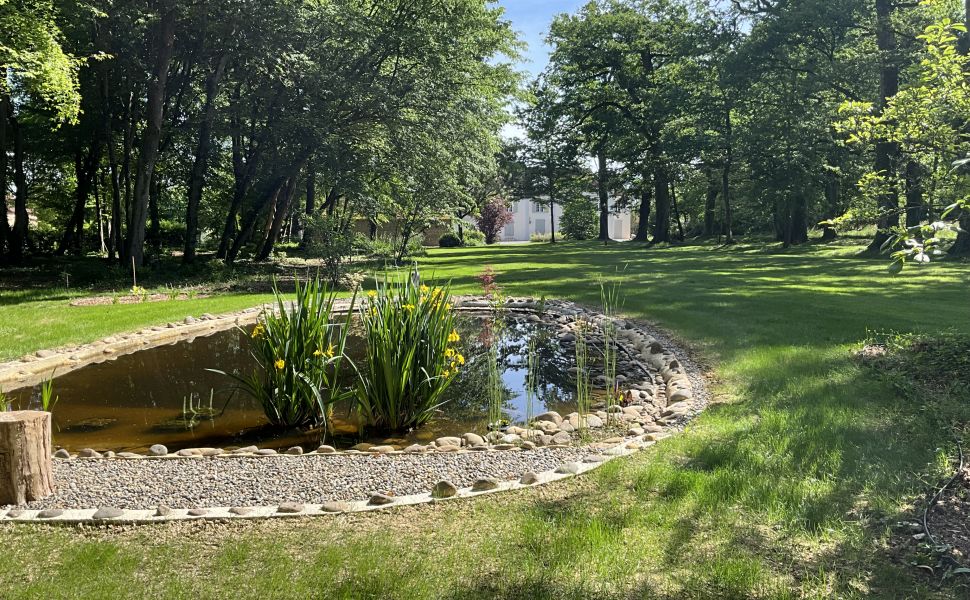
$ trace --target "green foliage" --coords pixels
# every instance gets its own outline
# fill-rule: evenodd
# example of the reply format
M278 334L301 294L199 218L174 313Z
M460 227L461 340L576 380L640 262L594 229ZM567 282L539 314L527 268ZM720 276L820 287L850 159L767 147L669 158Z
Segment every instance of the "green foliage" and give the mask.
M0 40L0 66L5 74L0 80L0 94L10 94L8 73L16 81L25 85L28 91L36 95L47 105L52 108L58 120L69 123L75 123L80 115L80 100L78 74L81 61L69 55L62 47L62 35L56 17L54 3L49 0L33 0L26 2L11 0L0 0L0 29L4 32Z
M464 364L464 358L460 351L460 337L455 328L455 317L448 287L429 287L406 275L388 275L376 281L376 289L368 292L368 301L358 309L366 343L366 349L362 364L358 367L359 381L356 394L363 425L375 429L399 432L425 424L442 403L442 396Z
M270 423L278 427L313 427L326 424L329 409L334 403L351 396L352 392L342 389L340 379L340 368L344 360L344 351L352 315L350 310L342 324L334 321L334 294L318 277L302 283L297 279L295 285L295 296L291 305L274 285L275 310L264 311L251 334L253 356L259 367L248 379L231 375L239 384L239 388L259 401Z
M355 236L348 224L333 214L326 213L309 218L304 233L304 246L308 256L322 258L324 266L324 272L331 286L339 285L347 263L353 255Z
M439 238L438 243L439 247L446 248L452 248L461 247L463 244L462 240L457 234L450 232L444 234Z
M584 198L580 198L569 201L565 204L560 220L560 230L564 236L570 239L579 241L593 239L598 235L598 217L596 209L590 201Z
M907 378L935 389L946 388L958 390L965 394L970 387L970 337L967 333L950 329L932 333L896 332L874 335L867 341L867 345L882 350L866 360L881 372L902 374Z
M52 372L51 378L44 381L41 385L41 393L40 397L41 405L41 409L46 412L51 412L60 398L55 394L53 386L54 377Z
M476 229L470 229L466 228L464 231L463 241L464 239L464 246L469 247L485 246L485 235L480 231Z

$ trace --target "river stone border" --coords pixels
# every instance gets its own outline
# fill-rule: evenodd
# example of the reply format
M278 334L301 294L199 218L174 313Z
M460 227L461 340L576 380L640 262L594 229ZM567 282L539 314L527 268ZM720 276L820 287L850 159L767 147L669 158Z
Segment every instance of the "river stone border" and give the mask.
M588 445L592 453L579 462L566 463L551 471L539 473L525 472L518 481L479 480L470 487L459 489L447 482L440 482L426 493L394 497L377 494L363 500L317 504L285 503L277 506L223 507L185 509L128 510L115 508L30 510L13 507L6 510L0 522L44 522L77 523L91 522L148 523L187 519L211 520L309 516L363 511L467 497L531 487L582 474L620 456L629 455L670 435L702 410L706 404L703 393L695 398L693 383L704 384L697 373L689 373L681 360L664 346L674 345L661 334L628 320L615 319L621 351L627 356L620 361L639 368L644 379L631 385L629 371L621 375L627 406L614 408L614 416L601 411L589 414L628 428L626 435ZM218 332L232 327L255 323L262 311L272 308L266 305L219 316L187 317L183 322L147 328L135 333L112 336L91 344L36 353L17 362L0 364L0 384L15 380L20 388L45 378L51 369L71 370L136 351ZM532 431L514 427L505 432L490 432L485 440L476 434L440 438L427 446L414 445L402 451L390 446L360 446L342 452L322 445L313 456L361 454L407 454L436 452L519 451L532 449L541 424L555 425L547 431L568 434L559 427L581 417L575 413L564 418L557 413L545 413L536 417ZM201 460L221 457L302 455L297 447L282 453L253 446L229 451L212 448L185 449L172 454L163 446L155 446L147 454L100 452L84 448L74 457L62 449L55 453L55 460ZM506 308L511 312L528 313L528 319L558 326L559 343L571 344L577 318L601 325L608 317L567 301L538 301L532 298L508 298ZM456 297L454 301L457 310L481 312L491 307L482 297ZM541 435L546 447L571 447L571 440ZM349 300L337 303L342 312L350 308ZM440 493L451 486L454 492Z

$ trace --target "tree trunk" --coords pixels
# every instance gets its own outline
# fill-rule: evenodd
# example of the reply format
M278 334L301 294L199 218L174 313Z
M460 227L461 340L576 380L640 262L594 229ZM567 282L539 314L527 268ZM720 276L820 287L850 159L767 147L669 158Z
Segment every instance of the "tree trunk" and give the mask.
M644 176L641 190L641 198L638 215L638 227L636 235L634 239L639 242L647 242L649 238L649 216L651 211L652 191L650 185L649 177Z
M899 148L898 144L887 140L879 140L875 146L875 172L887 179L888 191L879 195L878 202L880 213L877 232L868 248L868 252L879 252L891 235L891 229L899 225L899 201L896 183ZM899 69L896 58L897 47L895 34L892 23L892 15L894 8L893 0L875 0L877 45L880 57L880 110L886 107L889 99L897 94L899 86Z
M550 196L550 200L549 204L550 208L550 234L551 232L550 243L556 244L556 235L555 212L555 208L556 204L553 196Z
M54 492L51 440L51 413L36 411L14 411L0 413L0 504L21 505L46 498Z
M162 132L165 90L174 47L176 16L176 4L169 0L162 6L162 14L156 29L156 46L157 52L151 80L148 85L146 109L146 122L137 164L129 229L125 245L126 261L132 261L136 267L144 263L144 248L147 212L149 207L151 188Z
M599 240L607 243L610 239L608 228L609 224L609 210L608 177L607 158L604 150L600 150L597 157L598 163L598 176L597 185L599 201Z
M298 178L298 175L293 175L283 190L282 198L278 198L274 217L267 236L255 260L266 260L271 256L273 249L281 231L282 225L290 211L292 200L295 195Z
M807 243L808 239L808 227L807 204L806 199L804 195L799 194L795 199L791 214L790 233L789 242L796 245Z
M733 237L733 212L730 188L730 179L733 162L733 126L730 106L725 113L725 135L726 141L725 154L725 158L722 171L722 185L721 194L724 207L724 220L723 227L725 238L725 244L733 244L735 241Z
M215 116L215 101L219 87L228 59L228 53L224 52L219 58L215 67L206 80L206 94L203 113L189 186L186 214L186 235L183 258L184 264L190 264L194 262L196 255L198 232L198 212L204 185L210 151L212 126Z
M99 244L99 254L105 253L106 249L105 229L104 229L102 205L101 198L100 187L97 176L95 177L93 187L93 194L95 201L95 211Z
M828 220L836 218L841 210L841 184L839 176L836 172L830 170L826 173L825 180L824 192L826 204L824 219ZM836 239L838 235L837 231L834 227L827 225L823 229L822 242L830 242Z
M665 167L659 161L655 163L654 172L654 188L656 209L653 236L650 244L667 243L671 242L670 233L671 200L669 194L669 177Z
M910 228L918 226L921 222L924 216L924 210L923 191L921 177L922 173L919 163L914 160L909 160L906 165L905 176L905 191L906 215L905 219L906 227Z
M83 227L85 219L87 202L96 176L96 172L100 157L99 143L93 140L86 156L79 148L75 154L75 164L76 180L75 201L72 214L67 223L56 254L63 255L69 250L80 251L82 243Z
M684 229L682 224L677 201L675 182L670 182L670 192L672 207L672 214L678 229L678 241L684 241L685 237Z
M276 203L278 195L290 176L278 176L268 181L263 188L264 192L259 195L260 199L247 214L243 220L240 228L226 254L226 262L231 264L235 261L244 245L248 243L256 229L256 225L264 211Z
M149 219L150 225L147 236L153 259L160 257L162 244L160 226L159 203L161 188L161 184L158 177L158 172L154 171L152 176L149 189Z
M704 237L712 237L715 233L717 198L720 193L721 182L719 181L713 169L709 169L707 174L708 180L708 185L705 200L705 207L703 233Z
M2 210L2 219L0 219L0 258L4 255L10 242L11 232L8 220L8 206L7 201L8 187L7 174L8 170L7 139L7 125L11 109L10 98L5 94L0 94L0 210Z
M25 247L28 243L29 216L27 210L27 185L24 165L25 161L22 126L15 116L11 116L10 122L14 137L14 183L16 187L15 200L15 221L11 232L9 248L11 259L15 264L22 261Z

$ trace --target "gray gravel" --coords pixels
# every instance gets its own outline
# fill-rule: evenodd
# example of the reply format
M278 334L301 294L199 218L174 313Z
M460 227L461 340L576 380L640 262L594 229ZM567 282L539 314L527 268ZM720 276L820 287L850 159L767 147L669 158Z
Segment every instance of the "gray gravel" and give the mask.
M525 472L550 470L589 454L589 448L544 448L525 452L449 453L418 455L350 455L164 460L58 460L54 462L55 493L46 499L28 504L29 509L112 507L126 509L153 509L161 504L174 508L274 505L284 502L317 503L339 500L361 500L376 492L404 495L427 492L440 480L445 479L460 487L468 487L478 478L518 479Z

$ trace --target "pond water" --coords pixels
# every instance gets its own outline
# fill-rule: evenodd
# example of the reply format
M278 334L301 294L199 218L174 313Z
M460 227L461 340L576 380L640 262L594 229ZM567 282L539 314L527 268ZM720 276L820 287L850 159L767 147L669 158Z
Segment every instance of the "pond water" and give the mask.
M250 353L248 332L235 329L130 354L55 377L54 392L60 398L53 409L54 445L73 450L89 447L99 450L143 451L153 444L165 444L171 451L191 447L222 447L255 444L265 447L285 448L295 445L314 450L323 437L321 431L271 429L257 401L233 390L229 377L205 370L211 368L243 375L251 373L255 363ZM552 409L565 414L574 410L573 350L562 346L546 325L512 317L506 320L497 344L506 395L503 413L510 423L522 423L527 413L525 386L528 368L527 345L534 338L537 349L537 393L533 403L533 415ZM487 372L482 335L485 318L463 316L460 323L468 364L447 391L447 402L433 421L419 430L396 436L359 436L352 405L334 407L333 433L326 436L326 443L344 447L360 442L402 445L428 442L440 436L487 431ZM15 408L39 407L40 386L11 391ZM362 339L352 333L348 338L348 354L355 360L362 352Z

